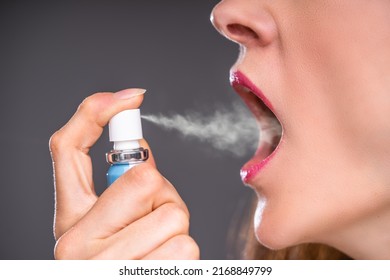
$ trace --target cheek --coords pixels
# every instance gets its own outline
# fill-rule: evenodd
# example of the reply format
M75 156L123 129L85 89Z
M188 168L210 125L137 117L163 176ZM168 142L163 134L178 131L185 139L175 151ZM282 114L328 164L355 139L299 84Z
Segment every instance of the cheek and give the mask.
M296 141L287 136L283 148L266 170L261 178L262 194L255 219L256 233L257 237L261 243L270 248L277 249L308 242L324 242L352 223L356 222L363 217L372 213L387 203L378 184L370 176L366 176L366 167L361 162L349 157L338 144L337 136L335 141L330 131L329 138L320 136L316 137L308 132L305 136Z
M281 35L284 45L284 67L282 73L281 85L286 143L258 180L259 192L263 197L258 206L255 219L256 235L265 246L278 249L304 242L326 242L329 238L351 225L374 213L389 203L390 161L390 126L387 120L390 109L390 88L375 87L375 85L383 86L383 78L390 75L389 64L383 63L384 51L388 54L388 47L381 49L377 46L389 46L377 35L377 41L373 41L373 30L378 30L378 26L388 26L388 15L382 17L380 13L389 9L374 9L374 5L366 6L364 1L357 3L336 1L337 5L333 6L327 1L301 1L291 1L289 5L309 4L296 11L302 11L302 17L285 16L289 29ZM324 5L323 9L317 9L320 2ZM379 68L382 63L387 68ZM364 17L368 21L360 21ZM388 37L388 30L384 34ZM308 11L311 6L314 10ZM383 17L383 23L379 22Z

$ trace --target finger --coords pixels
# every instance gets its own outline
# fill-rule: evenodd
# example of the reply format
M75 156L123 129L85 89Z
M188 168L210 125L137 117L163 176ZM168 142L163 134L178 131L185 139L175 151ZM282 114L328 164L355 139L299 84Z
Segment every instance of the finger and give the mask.
M92 146L100 136L103 130L103 128L114 115L124 110L137 108L142 104L144 90L138 89L129 89L114 93L97 93L86 98L80 105L77 111L69 121L58 133L61 137L56 144L61 148L76 149L82 152L87 153ZM55 153L54 156L60 156L68 151L55 149ZM122 99L123 93L128 93L127 98L126 99Z
M188 235L176 235L163 244L155 250L151 252L142 258L142 260L198 260L200 256L199 248L195 241Z
M187 208L175 189L150 163L146 162L131 169L115 181L102 195L85 217L77 225L80 231L85 233L89 238L102 239L106 238L119 231L135 221L145 216L162 205L168 203L174 203L180 206L185 213L189 216Z
M189 224L189 220L187 215L180 206L174 203L166 203L152 212L121 230L121 231L104 240L103 250L93 258L98 259L140 259L172 238L177 235L188 234Z
M140 95L140 90L133 89L129 89L116 94L110 93L97 93L85 99L69 122L52 136L50 140L50 149L53 161L53 165L55 184L56 211L55 220L55 234L57 238L67 230L85 214L95 202L97 198L94 191L92 176L92 165L88 152L91 147L101 135L103 128L114 115L126 109L137 108L142 102L144 96ZM121 99L124 97L131 97L126 99Z

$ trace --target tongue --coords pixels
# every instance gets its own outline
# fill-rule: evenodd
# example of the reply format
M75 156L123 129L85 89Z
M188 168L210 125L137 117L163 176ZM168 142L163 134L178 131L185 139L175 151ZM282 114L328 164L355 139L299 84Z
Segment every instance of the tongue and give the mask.
M261 140L260 145L252 159L253 159L258 162L259 161L261 161L267 157L273 152L274 148L274 144L270 142L262 141Z

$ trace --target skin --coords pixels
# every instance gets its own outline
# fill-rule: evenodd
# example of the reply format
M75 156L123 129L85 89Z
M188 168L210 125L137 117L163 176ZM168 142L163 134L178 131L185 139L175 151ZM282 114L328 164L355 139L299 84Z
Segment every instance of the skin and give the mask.
M50 148L52 156L55 179L55 195L56 201L55 208L54 231L56 240L55 259L199 259L199 250L197 244L188 234L189 222L189 214L187 208L172 185L157 171L152 154L147 162L133 168L122 176L114 183L98 198L95 192L92 177L92 166L88 151L101 135L103 128L113 116L121 111L139 107L143 99L142 91L135 89L130 89L115 93L97 93L84 100L75 114L67 124L50 138ZM142 141L141 146L151 149L146 142Z
M224 0L214 8L212 15L213 24L224 36L240 45L240 57L231 70L240 70L259 88L270 101L283 127L283 139L278 152L268 164L249 184L260 197L255 219L255 230L258 240L268 248L279 249L306 242L319 242L333 246L358 259L390 259L390 125L388 118L390 107L390 2L382 0L365 1L321 0ZM122 100L112 93L99 93L87 98L70 121L51 138L50 146L54 164L56 195L56 212L54 228L56 240L55 257L59 259L195 259L199 257L199 248L188 234L189 215L184 203L173 187L157 170L152 157L149 161L128 171L99 197L94 193L91 162L87 152L102 133L102 128L112 116L124 109L138 108L142 101L142 94Z
M277 249L308 242L318 242L333 246L358 259L390 259L390 125L389 121L390 103L390 2L381 0L365 1L317 0L223 0L214 8L211 21L223 35L240 45L240 56L231 71L240 70L258 87L271 102L283 127L283 138L278 152L266 167L249 183L260 197L255 218L255 229L258 240L267 247Z

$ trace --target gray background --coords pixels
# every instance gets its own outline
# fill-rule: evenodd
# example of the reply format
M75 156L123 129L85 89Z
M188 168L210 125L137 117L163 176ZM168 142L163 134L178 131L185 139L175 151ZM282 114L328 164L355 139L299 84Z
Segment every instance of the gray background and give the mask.
M0 144L2 156L0 175L2 182L0 189L0 259L52 259L54 242L52 231L53 207L53 190L51 164L48 148L48 137L71 117L80 102L87 96L98 91L115 91L129 87L142 87L148 90L142 109L142 113L184 113L190 110L200 110L210 115L215 104L229 104L238 98L233 92L228 82L228 70L237 57L238 47L218 34L209 22L209 16L212 8L218 1L199 0L193 1L174 0L40 1L1 1L0 8L0 107ZM238 159L214 150L206 144L193 140L184 139L174 132L167 132L151 124L144 122L144 135L152 147L160 170L177 188L191 211L191 234L200 246L202 259L221 259L230 258L227 238L232 219L241 203L245 211L251 191L242 186L239 176L239 169L246 159ZM106 131L91 152L94 164L94 177L99 192L104 191L106 166L104 155L111 147Z

